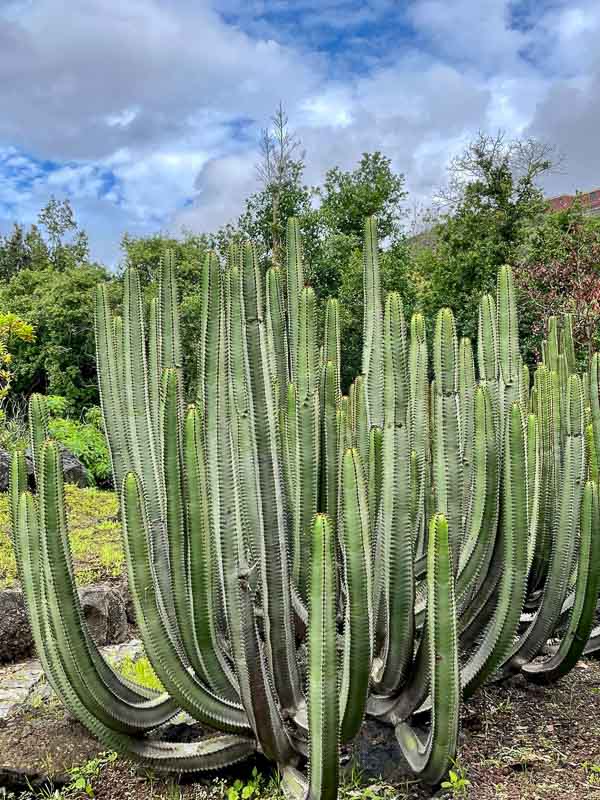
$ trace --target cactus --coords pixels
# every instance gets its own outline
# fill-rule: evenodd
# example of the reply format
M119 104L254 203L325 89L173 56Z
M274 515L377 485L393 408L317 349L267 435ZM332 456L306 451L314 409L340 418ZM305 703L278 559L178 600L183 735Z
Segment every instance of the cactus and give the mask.
M531 373L519 354L516 296L509 267L499 270L497 294L481 298L477 344L458 338L451 309L439 311L429 353L424 316L415 312L407 326L399 294L382 295L375 219L365 221L363 371L342 396L339 303L331 298L320 308L313 290L305 285L298 222L288 221L287 268L271 267L263 277L252 244L230 247L225 269L210 252L199 274L202 303L194 401L185 406L174 256L164 255L157 297L149 302L147 325L139 277L132 268L125 273L122 316L112 315L104 287L97 294L96 332L100 393L115 482L120 491L127 573L141 639L165 691L159 695L125 680L104 661L88 633L75 587L69 549L58 446L48 438L45 400L35 395L30 402L31 445L39 496L28 493L23 454L15 453L11 466L10 511L16 557L36 645L48 678L68 708L104 745L160 770L180 772L220 768L260 752L279 766L286 795L297 800L335 800L338 791L340 746L357 735L366 713L390 724L412 770L428 782L439 783L456 753L460 703L485 682L520 672L530 681L547 682L566 674L584 650L600 649L600 630L591 631L600 581L600 518L597 479L600 444L600 359L596 354L586 375L578 375L570 318L550 321L543 362ZM192 744L161 741L145 734L166 724L181 709L214 733ZM549 660L531 663L557 633L562 641ZM422 714L430 717L427 739L420 740L413 723Z

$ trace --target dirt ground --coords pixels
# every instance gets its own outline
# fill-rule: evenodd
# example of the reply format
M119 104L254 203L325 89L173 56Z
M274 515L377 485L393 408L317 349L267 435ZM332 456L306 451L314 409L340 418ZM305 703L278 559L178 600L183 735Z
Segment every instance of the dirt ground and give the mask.
M433 790L403 775L399 753L387 730L369 722L355 747L354 762L346 767L346 784L340 797L373 800L388 798L419 800L434 797L465 797L477 800L516 800L600 798L600 661L587 660L579 663L569 676L551 687L537 687L517 678L501 686L489 686L463 707L460 747L455 771L468 782L451 790ZM101 749L77 723L69 719L56 701L36 707L34 702L18 716L0 725L0 767L27 768L58 776L97 757ZM118 759L100 766L90 777L94 797L100 800L160 800L226 798L235 780L252 781L251 770L255 765L263 777L252 796L252 800L276 796L275 783L265 762L246 765L223 777L208 776L197 782L178 784L137 769Z

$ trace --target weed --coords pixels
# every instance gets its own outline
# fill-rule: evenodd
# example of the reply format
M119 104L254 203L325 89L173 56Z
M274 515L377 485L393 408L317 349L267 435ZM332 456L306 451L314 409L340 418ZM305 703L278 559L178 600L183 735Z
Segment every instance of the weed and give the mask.
M461 766L456 759L453 763L453 769L449 769L448 780L442 782L441 787L449 792L452 798L463 798L467 797L471 783L467 778L465 768Z
M226 796L227 800L258 800L264 783L264 779L255 766L252 771L250 779L245 783L238 779L228 788Z

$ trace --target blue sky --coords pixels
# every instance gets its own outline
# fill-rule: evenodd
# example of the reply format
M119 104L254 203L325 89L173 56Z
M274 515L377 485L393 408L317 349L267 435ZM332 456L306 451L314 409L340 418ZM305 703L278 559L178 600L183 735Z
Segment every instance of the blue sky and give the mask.
M600 149L596 143L600 120L600 4L595 0L429 0L356 2L347 0L127 0L0 0L0 231L7 231L15 220L30 224L51 195L70 198L81 224L89 231L93 257L116 264L122 232L141 234L157 231L208 230L236 217L247 194L256 188L255 166L260 132L281 99L306 152L308 182L317 182L329 166L353 167L363 151L381 149L406 176L410 205L426 205L444 182L447 163L479 130L536 137L556 146L564 157L563 169L547 178L544 188L551 194L600 186Z

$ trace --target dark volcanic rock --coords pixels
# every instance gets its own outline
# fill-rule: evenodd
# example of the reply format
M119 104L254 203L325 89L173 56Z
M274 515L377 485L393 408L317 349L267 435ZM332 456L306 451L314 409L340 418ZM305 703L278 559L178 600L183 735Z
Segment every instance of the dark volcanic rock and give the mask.
M22 593L17 590L5 590L0 593L0 663L10 662L28 657L33 652L33 640L30 629Z

